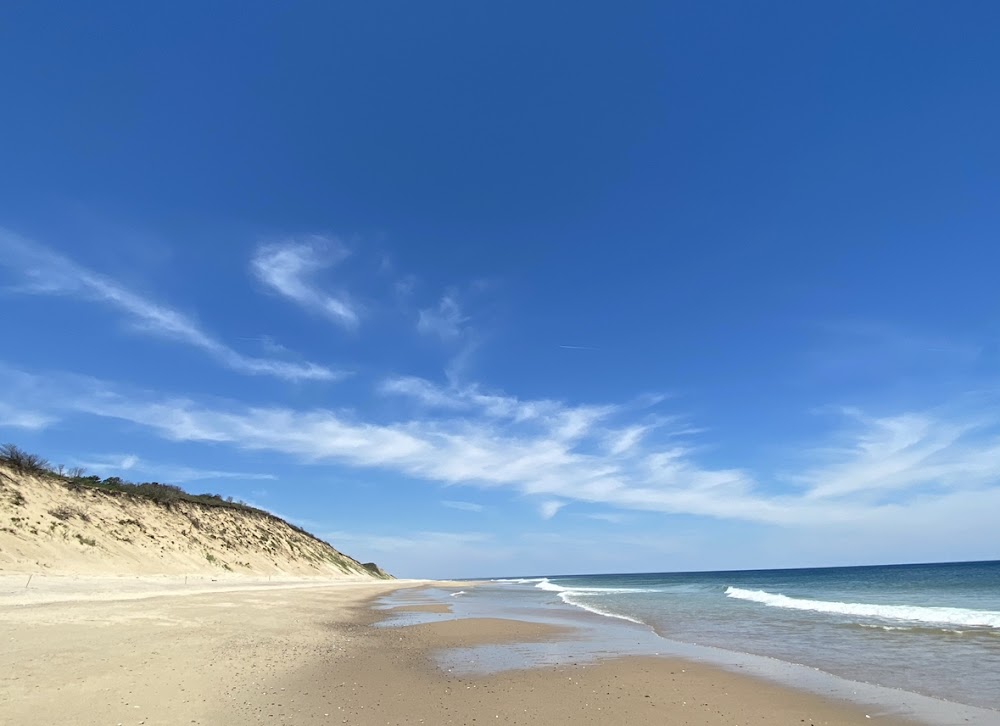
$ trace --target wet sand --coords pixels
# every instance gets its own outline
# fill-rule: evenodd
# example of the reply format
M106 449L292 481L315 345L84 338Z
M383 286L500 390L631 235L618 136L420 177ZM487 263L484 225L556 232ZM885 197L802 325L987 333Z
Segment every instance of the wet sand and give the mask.
M321 712L325 715L314 722L365 724L625 724L658 723L683 725L714 724L903 724L912 722L870 714L855 706L837 702L707 666L663 658L625 657L593 664L568 663L558 667L531 669L471 677L440 671L432 655L441 648L573 638L574 630L518 620L475 618L387 628L358 627L387 615L376 612L361 616L355 630L356 647L337 654L337 658L304 666L279 694L302 694L294 706L301 714ZM255 702L258 711L245 713L262 719L281 718L288 701ZM295 717L295 723L313 723L307 718Z
M441 648L574 637L571 629L514 620L487 618L452 620L395 628L370 627L388 613L370 608L372 599L400 587L400 583L339 584L326 588L219 593L161 597L139 601L83 602L22 606L0 605L0 688L0 722L15 724L485 724L826 724L901 724L905 721L867 713L862 709L714 668L670 659L626 657L593 664L574 664L472 677L441 671L432 658Z

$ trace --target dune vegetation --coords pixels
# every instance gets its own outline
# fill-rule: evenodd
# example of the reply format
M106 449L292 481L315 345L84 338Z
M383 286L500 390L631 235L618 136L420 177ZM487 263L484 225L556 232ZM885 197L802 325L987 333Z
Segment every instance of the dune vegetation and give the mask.
M262 509L218 494L192 494L175 485L153 482L129 482L116 477L99 478L80 469L66 469L8 443L0 447L0 569L9 572L80 572L94 574L179 574L217 572L375 578L391 577L372 562L363 564L306 531Z

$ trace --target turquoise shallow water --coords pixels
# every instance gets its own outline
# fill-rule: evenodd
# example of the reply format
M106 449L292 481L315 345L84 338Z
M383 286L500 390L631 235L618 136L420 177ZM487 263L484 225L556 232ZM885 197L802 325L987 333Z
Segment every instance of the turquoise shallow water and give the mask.
M523 579L509 584L533 587L577 608L645 624L664 637L763 655L812 666L843 676L995 709L1000 707L1000 562L728 572L666 573Z
M762 655L811 666L842 676L995 709L1000 708L1000 562L727 572L677 573L531 578L496 583L500 586L530 587L573 606L600 614L645 624L664 637Z
M881 704L887 711L917 713L930 723L1000 723L1000 562L729 572L625 574L505 578L472 588L459 595L443 591L420 595L451 602L457 617L506 616L581 627L582 637L571 643L522 644L442 654L442 665L468 670L524 667L629 653L677 655L747 670L827 694ZM920 694L989 711L955 711L908 694Z

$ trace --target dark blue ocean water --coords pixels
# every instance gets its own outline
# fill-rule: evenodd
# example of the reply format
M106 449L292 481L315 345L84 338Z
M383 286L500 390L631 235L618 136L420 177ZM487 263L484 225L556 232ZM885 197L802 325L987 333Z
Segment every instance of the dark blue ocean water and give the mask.
M664 638L766 656L814 667L853 680L883 685L963 703L1000 709L1000 561L989 562L753 571L562 576L500 579L491 584L519 602L562 603L600 615L646 625Z

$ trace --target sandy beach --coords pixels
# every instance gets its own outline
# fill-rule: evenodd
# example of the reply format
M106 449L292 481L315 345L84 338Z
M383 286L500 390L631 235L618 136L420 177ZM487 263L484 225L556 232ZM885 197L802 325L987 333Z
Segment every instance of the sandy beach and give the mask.
M237 723L352 724L590 723L597 724L669 723L674 724L903 724L899 720L711 667L662 658L618 658L591 665L568 663L555 667L467 677L442 671L430 657L439 648L572 637L570 629L508 619L475 618L387 628L370 627L388 613L371 608L372 600L397 588L419 586L418 582L344 582L325 587L296 586L152 596L139 600L84 600L34 604L0 603L0 698L3 724L233 724ZM442 605L412 605L408 611L441 612Z

